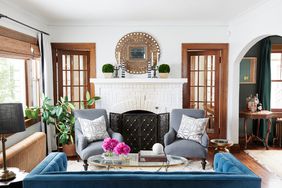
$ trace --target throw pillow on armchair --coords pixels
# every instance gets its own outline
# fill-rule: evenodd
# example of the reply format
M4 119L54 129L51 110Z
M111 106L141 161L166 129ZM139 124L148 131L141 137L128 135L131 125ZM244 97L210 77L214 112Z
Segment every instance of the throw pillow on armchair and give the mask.
M82 132L85 137L87 138L88 142L99 141L97 140L102 140L109 137L109 135L107 131L106 122L104 116L99 117L99 118L92 120L80 118L78 118L79 124L80 122Z
M177 133L177 137L179 138L192 140L201 144L202 139L201 139L206 130L206 126L209 120L208 118L200 118L196 119L185 115L183 114L181 122L179 129Z

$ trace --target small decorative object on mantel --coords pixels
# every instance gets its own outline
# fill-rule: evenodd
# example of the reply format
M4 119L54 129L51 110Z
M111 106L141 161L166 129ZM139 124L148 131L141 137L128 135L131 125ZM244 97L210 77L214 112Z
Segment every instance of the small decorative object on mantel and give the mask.
M152 67L153 73L153 77L151 78L158 78L157 75L158 66L157 65L153 65Z
M147 71L148 75L148 78L151 78L151 72L152 70L151 61L148 61Z
M121 68L120 61L121 63L120 58L120 52L118 52L117 56L118 54L117 60L117 64L115 64L114 69L114 78L119 78L119 69Z
M119 66L118 64L114 66L114 78L119 78L119 74L120 64Z
M160 78L168 78L168 76L170 72L170 66L167 64L161 64L158 69L159 71Z
M248 110L252 112L256 112L258 109L259 100L258 98L258 94L255 95L257 96L254 96L250 95L250 96L246 98L247 110ZM262 109L261 107L260 109Z
M111 64L104 64L102 68L102 72L104 73L104 77L107 78L111 78L113 74L114 70L114 66Z
M121 70L122 70L121 74L121 78L125 78L125 64L123 62L121 65Z

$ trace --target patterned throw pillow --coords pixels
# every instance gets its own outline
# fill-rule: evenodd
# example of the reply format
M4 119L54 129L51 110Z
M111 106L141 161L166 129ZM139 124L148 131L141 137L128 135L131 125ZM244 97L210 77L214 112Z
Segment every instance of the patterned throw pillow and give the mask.
M98 140L102 140L109 137L109 135L106 129L106 122L104 116L102 116L96 119L92 120L78 118L79 124L80 122L82 132L89 142L97 141Z
M177 135L178 138L186 139L195 141L201 144L201 139L203 135L205 132L206 126L208 122L209 119L207 118L201 118L197 119L183 115L182 118L181 122Z

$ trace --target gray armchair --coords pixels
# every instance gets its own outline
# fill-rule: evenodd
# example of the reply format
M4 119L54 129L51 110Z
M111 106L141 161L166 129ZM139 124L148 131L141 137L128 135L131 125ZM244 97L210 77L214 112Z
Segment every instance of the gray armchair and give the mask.
M168 154L180 156L187 158L194 158L201 159L202 161L202 165L203 169L205 169L208 150L209 139L207 134L205 133L202 137L202 144L196 142L191 140L181 139L177 138L176 135L181 123L182 117L183 114L194 118L204 118L205 114L204 110L188 109L173 109L171 113L170 120L170 127L169 131L164 137L165 150L166 154Z
M86 119L93 120L102 116L104 116L106 121L107 130L111 138L115 138L122 143L123 139L122 134L114 132L113 131L109 126L109 123L106 110L102 109L88 109L86 110L76 110L74 111L74 115L76 119L75 124L75 138L76 152L83 161L84 163L84 168L86 172L88 168L88 166L87 159L92 156L95 155L102 154L103 152L102 146L103 140L89 143L82 133L81 127L79 122L77 118L82 118Z

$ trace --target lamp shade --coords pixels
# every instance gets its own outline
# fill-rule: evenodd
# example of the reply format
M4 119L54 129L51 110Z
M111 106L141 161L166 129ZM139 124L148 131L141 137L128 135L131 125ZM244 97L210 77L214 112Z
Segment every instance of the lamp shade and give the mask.
M22 104L20 103L0 103L0 134L8 134L20 132L24 131L25 129L24 121Z

